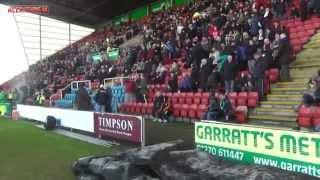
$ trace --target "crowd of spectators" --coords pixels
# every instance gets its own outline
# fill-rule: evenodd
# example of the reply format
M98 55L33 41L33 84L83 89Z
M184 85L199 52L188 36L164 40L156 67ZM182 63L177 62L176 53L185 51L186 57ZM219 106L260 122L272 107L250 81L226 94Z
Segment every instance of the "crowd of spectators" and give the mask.
M290 81L288 64L291 60L291 49L287 30L281 26L278 20L298 15L303 20L308 17L308 13L313 12L319 13L319 2L314 0L300 0L301 8L294 5L293 0L273 0L269 1L251 0L197 0L191 4L153 14L139 22L131 22L123 24L118 27L111 27L95 32L92 39L86 38L45 59L30 67L30 85L34 92L43 91L45 98L47 98L72 80L85 79L102 83L104 78L119 76L126 76L139 73L138 78L125 81L126 97L126 102L146 102L148 84L167 84L167 92L195 92L199 91L216 93L220 92L229 93L237 91L258 91L261 99L264 95L264 85L265 71L270 68L279 68L281 81ZM121 61L114 63L104 60L96 62L91 58L90 53L107 51L140 33L143 33L143 44L126 49L121 51Z

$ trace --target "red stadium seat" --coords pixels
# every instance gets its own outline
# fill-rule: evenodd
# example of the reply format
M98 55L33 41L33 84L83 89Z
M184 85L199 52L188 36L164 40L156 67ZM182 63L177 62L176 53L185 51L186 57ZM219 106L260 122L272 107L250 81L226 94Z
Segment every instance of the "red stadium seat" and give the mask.
M253 108L257 107L259 99L258 94L258 92L249 92L248 95L248 107Z
M178 93L178 103L181 104L185 104L186 97L186 93Z
M313 126L313 124L311 120L312 118L312 108L303 106L301 106L298 113L298 123L300 127L302 127L309 128Z
M278 81L279 79L279 69L275 68L274 69L270 69L269 72L269 76L268 76L270 81L273 83Z
M202 104L198 106L197 113L197 117L198 119L202 119L202 118L204 114L208 109L208 107L209 106L205 105Z
M206 105L210 104L209 103L210 93L202 93L201 100L201 104Z
M141 113L142 115L146 115L147 113L148 104L144 103L141 105Z
M238 94L237 101L237 106L247 106L248 94L247 92L241 92Z
M313 122L314 127L315 126L319 126L320 124L320 107L316 107L314 110L313 115L313 121L312 119Z
M183 117L188 117L189 105L185 104L184 103L181 107L180 116Z
M245 111L237 110L235 112L235 120L239 123L246 123L247 121L247 115Z
M186 102L185 103L189 105L191 105L193 103L193 99L194 93L187 93L186 96Z
M135 113L137 103L131 103L130 106L129 113L133 114L134 113Z
M177 104L178 102L179 94L178 93L175 93L172 95L172 99L171 100L172 104Z
M232 105L235 107L237 106L237 93L235 92L231 93L230 94L229 92L228 97Z
M171 103L173 94L171 93L166 93L165 95L170 103Z
M194 96L193 103L199 105L200 105L201 101L201 98L202 94L200 93L195 93Z
M149 103L148 105L147 103L147 114L151 115L152 114L153 104Z
M197 118L197 110L198 106L195 104L189 106L188 117L193 119Z
M173 115L176 117L180 117L181 105L179 104L174 104L173 107Z
M142 110L143 103L137 103L135 107L135 112L133 113L137 114L141 114L141 110Z

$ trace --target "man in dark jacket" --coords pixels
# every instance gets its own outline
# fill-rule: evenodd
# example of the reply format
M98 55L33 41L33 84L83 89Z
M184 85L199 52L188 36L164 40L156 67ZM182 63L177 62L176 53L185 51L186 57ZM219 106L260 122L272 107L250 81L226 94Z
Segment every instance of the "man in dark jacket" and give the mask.
M224 66L223 70L223 74L225 85L225 90L227 94L231 92L234 92L234 86L235 80L237 73L237 63L236 65L233 61L232 63L232 56L230 55L229 54L228 59L227 63Z
M212 73L209 75L207 84L208 86L208 90L212 92L212 91L216 91L219 86L220 80L220 75L216 68L214 69L213 69Z
M264 95L264 82L265 72L267 69L267 62L264 61L265 59L261 57L261 54L257 53L254 55L254 59L256 60L255 66L253 72L253 76L255 84L255 87L258 92L259 96L259 98L262 98Z
M106 111L107 97L106 91L105 90L102 84L100 87L100 88L97 93L94 97L95 102L99 105L99 112L103 112L102 113Z
M141 77L137 80L136 91L136 96L137 102L146 102L146 97L148 89L147 88L147 83L143 75L141 75Z
M76 105L79 111L80 110L85 111L89 111L93 110L93 107L91 102L91 98L88 93L86 89L85 89L82 84L79 88L78 92L76 96Z
M207 89L208 83L207 85L208 79L208 77L212 70L212 65L208 64L206 59L202 59L201 62L199 74L200 78L199 79L199 88L200 88L204 91L208 90Z
M191 55L191 62L188 63L191 64L193 63L197 65L197 67L200 67L200 64L201 60L208 57L208 52L206 52L203 48L200 43L198 43L192 48Z
M286 36L284 33L280 35L279 53L278 55L279 59L279 64L281 65L280 76L281 81L289 81L290 79L289 72L290 54L290 44L286 37Z
M219 102L217 98L213 96L213 97L210 98L210 104L207 112L203 115L203 119L206 120L218 120L219 117L221 113L221 111Z

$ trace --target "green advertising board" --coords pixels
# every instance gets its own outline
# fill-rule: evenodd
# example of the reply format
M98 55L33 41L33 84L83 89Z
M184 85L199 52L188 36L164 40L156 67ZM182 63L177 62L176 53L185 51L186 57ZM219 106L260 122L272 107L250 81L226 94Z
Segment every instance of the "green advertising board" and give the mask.
M161 1L158 1L151 4L151 11L155 13L156 12L163 11L161 10L166 10L172 8L173 4L173 0L165 0Z
M294 172L306 174L311 176L320 177L320 134L277 129L266 128L262 127L245 125L234 124L215 122L196 122L195 127L195 139L196 147L213 155L229 160L239 161L245 163L272 167Z
M119 48L116 48L111 50L107 53L108 59L108 60L115 61L119 59Z
M11 103L7 103L1 102L0 105L0 114L1 116L6 115L11 116L12 108Z
M148 6L145 6L134 10L129 13L131 15L129 15L131 20L133 21L142 19L143 18L148 15Z

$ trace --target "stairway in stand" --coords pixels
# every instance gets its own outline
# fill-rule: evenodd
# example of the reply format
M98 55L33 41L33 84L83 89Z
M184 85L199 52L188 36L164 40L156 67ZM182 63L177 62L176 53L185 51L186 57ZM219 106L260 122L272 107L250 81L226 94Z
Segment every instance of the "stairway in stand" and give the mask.
M299 28L301 32L297 31L297 27L288 24L288 28L290 33L290 39L296 53L296 60L290 64L290 68L291 82L279 82L272 84L270 93L266 96L266 100L260 102L260 106L249 112L249 124L278 127L281 128L290 128L297 127L296 121L297 117L296 108L301 102L302 96L306 90L308 90L307 84L309 79L317 74L317 72L320 68L320 32L310 38L314 33L305 33L304 36L299 36L300 40L294 36L302 34L304 28L308 27L305 32L309 31L313 32L320 27L320 19L316 18L313 18L310 23L308 21L303 23L302 27ZM315 28L311 30L310 24ZM293 25L298 23L293 21Z

